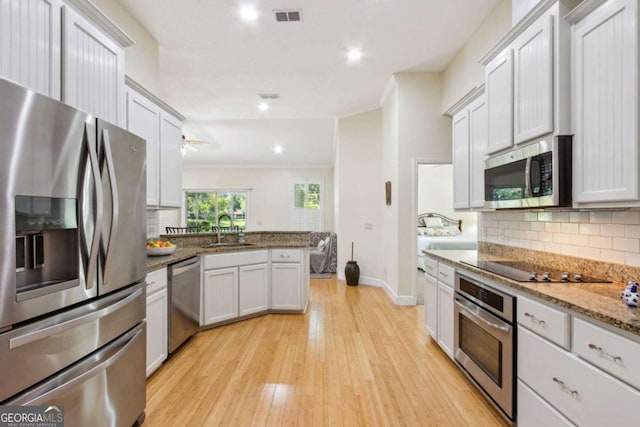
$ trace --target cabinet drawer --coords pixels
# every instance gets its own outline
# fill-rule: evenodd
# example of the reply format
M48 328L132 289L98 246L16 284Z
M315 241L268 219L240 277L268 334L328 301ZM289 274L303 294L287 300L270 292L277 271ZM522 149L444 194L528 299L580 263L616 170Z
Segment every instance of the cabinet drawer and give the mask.
M455 278L455 270L454 268L442 263L438 263L438 279L442 282L454 288Z
M147 285L146 292L148 296L166 287L168 282L167 269L166 267L155 271L147 273L146 280Z
M436 260L426 257L424 257L424 266L423 266L426 273L434 277L438 277L438 263Z
M577 356L566 351L522 327L518 327L518 377L548 402L573 422L581 426L602 426L607 425L626 426L637 425L637 415L626 408L640 408L640 392L625 384L595 367L581 360Z
M272 252L272 262L301 262L302 258L302 251L298 250L288 249L273 249Z
M519 324L533 331L559 345L567 349L570 349L570 316L566 313L520 296L517 301L517 320Z
M204 270L221 268L234 267L253 264L264 263L268 262L268 250L261 250L259 251L245 251L228 253L214 254L206 255L204 259Z
M640 344L624 337L579 319L573 317L573 351L584 359L640 389L640 370L635 369L635 365L640 359Z
M542 425L546 427L570 427L575 425L568 420L554 408L530 388L521 381L518 381L517 389L518 427L538 427Z

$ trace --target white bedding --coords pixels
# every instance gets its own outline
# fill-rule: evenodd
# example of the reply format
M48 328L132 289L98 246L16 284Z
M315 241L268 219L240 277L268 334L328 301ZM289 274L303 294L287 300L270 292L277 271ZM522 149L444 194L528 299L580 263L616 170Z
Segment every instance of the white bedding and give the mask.
M475 236L467 236L463 234L455 236L417 236L418 240L418 254L422 255L422 250L429 249L438 250L436 249L455 250L473 250L477 249L477 240Z

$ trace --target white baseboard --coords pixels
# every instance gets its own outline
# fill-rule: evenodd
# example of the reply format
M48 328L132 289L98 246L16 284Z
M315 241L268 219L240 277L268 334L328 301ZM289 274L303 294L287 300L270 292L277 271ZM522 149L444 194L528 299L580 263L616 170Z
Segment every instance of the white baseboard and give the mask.
M394 290L392 290L386 282L380 279L365 276L361 276L358 283L364 285L368 285L383 288L391 300L397 305L416 305L416 303L413 296L398 296ZM344 272L338 272L337 276L339 280L346 280Z

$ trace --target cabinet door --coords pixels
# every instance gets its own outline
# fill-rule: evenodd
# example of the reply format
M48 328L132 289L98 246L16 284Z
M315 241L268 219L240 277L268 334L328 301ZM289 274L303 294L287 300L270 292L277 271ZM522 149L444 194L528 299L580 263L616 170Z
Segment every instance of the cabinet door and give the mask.
M424 281L425 285L424 296L425 322L425 326L431 337L435 340L437 340L438 301L438 285L436 279L427 274L424 274Z
M613 419L616 426L627 426L638 425L637 414L623 408L640 408L640 392L625 384L539 336L519 326L518 331L518 377L569 419L578 425L587 427L591 426L596 427L610 425Z
M469 207L474 208L483 208L485 203L484 172L484 164L488 140L488 129L487 106L485 97L481 96L472 103L469 107L469 133L470 137L469 146L470 153L469 162Z
M147 341L146 345L147 351L146 374L148 378L163 362L167 357L168 344L167 339L168 328L167 321L167 288L163 289L147 296L146 305L147 335Z
M59 100L60 96L61 69L60 65L61 51L61 6L59 0L1 0L0 5L0 76L12 80L33 90Z
M514 143L524 142L553 131L553 16L544 16L533 24L514 41Z
M469 208L469 121L468 108L453 116L453 127L452 131L453 147L453 180L454 190L453 194L454 208L459 209Z
M573 33L574 59L573 63L574 125L573 151L574 155L573 170L573 199L577 203L635 200L639 199L638 182L638 8L636 0L610 0L599 7L574 26Z
M182 126L181 122L168 113L161 111L160 137L160 206L165 207L182 207L182 157L181 152L182 130Z
M126 111L127 127L128 130L146 140L147 201L147 205L157 207L159 203L159 148L160 126L160 110L158 106L130 88L127 92L127 107Z
M572 427L574 425L543 399L520 380L518 380L517 389L518 427L537 427L541 426L548 427Z
M271 278L272 296L271 303L272 309L295 310L299 310L303 308L301 299L302 277L302 268L300 263L273 263L271 269Z
M442 282L438 282L438 298L437 321L437 328L438 332L437 336L438 342L441 347L449 357L453 359L454 333L454 290Z
M69 7L63 7L64 11L63 82L62 101L78 109L82 110L111 123L122 127L126 126L125 114L124 51L112 40L103 34L94 26Z
M203 324L207 325L226 320L233 319L238 317L238 267L230 268L204 271L204 288L203 293L204 305Z
M239 316L265 311L269 309L269 285L268 264L264 264L252 265L240 267L239 272Z
M509 49L497 57L485 67L485 77L488 118L488 139L487 154L494 153L503 149L513 146L513 51Z

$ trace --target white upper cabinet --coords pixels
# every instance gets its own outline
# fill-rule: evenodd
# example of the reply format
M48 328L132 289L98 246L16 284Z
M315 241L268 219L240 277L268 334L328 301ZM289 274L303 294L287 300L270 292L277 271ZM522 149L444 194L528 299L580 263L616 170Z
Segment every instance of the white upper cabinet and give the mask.
M553 131L553 16L545 16L533 24L515 40L513 47L514 67L514 118L514 143L524 142Z
M117 43L101 32L91 23L70 7L65 6L63 17L64 38L65 42L63 48L63 80L62 101L74 107L117 125L126 126L126 121L124 117L125 108L124 51Z
M573 199L576 204L617 202L616 206L637 206L639 197L638 108L638 0L609 0L574 23L572 36L574 52L573 61L574 138L573 143L574 162L573 173Z
M564 17L568 11L563 1L540 0L530 12L507 33L481 60L485 67L485 79L488 114L488 144L486 154L493 154L511 147L515 144L526 143L546 135L571 135L571 61L570 26Z
M0 0L0 76L9 79L55 99L60 99L61 75L60 60L61 38L61 3L57 0Z
M146 164L147 182L147 206L159 206L159 153L160 131L160 108L148 99L132 89L127 89L127 129L131 132L146 140L147 166Z
M490 154L513 146L513 51L509 48L486 66L485 77L488 115L488 138L487 153Z
M454 181L454 209L484 208L484 163L488 137L487 103L481 87L466 97L454 106L452 110L457 111L453 116L452 124Z
M487 105L484 94L470 104L469 109L469 131L470 137L469 179L469 208L484 208L485 201L484 194L485 190L484 183L484 162L486 157L486 153L488 140L488 128Z
M181 153L182 131L182 126L180 120L168 113L161 111L160 134L160 205L166 207L181 207L182 203L182 157Z
M469 114L468 109L464 109L453 116L452 132L453 144L453 173L454 189L453 193L454 201L454 209L463 209L469 207Z

